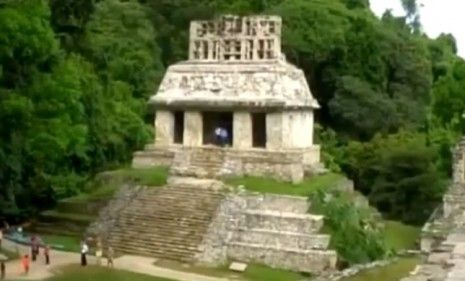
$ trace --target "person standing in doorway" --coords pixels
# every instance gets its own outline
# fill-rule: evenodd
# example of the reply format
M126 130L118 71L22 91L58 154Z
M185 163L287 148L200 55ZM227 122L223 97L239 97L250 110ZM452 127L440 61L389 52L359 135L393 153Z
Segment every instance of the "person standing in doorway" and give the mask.
M81 266L86 266L87 264L87 258L86 256L89 250L88 246L86 242L87 241L83 241L81 249Z
M221 136L222 128L218 126L219 127L216 127L214 131L215 137L216 146L217 145L221 145L222 141Z
M227 145L228 141L228 132L225 128L221 128L220 134L221 140L221 142L222 146L223 146Z

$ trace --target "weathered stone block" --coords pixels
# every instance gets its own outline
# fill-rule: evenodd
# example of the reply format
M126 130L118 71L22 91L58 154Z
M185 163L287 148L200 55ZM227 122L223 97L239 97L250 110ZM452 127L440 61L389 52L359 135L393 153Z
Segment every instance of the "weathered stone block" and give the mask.
M284 248L268 247L260 245L256 245L243 243L235 243L228 246L228 255L230 258L247 262L261 263L272 267L296 271L313 273L322 272L326 270L335 269L337 258L336 252L327 250L308 250L304 251L298 250L289 250Z
M300 214L266 210L247 210L244 212L245 218L242 227L248 228L276 230L288 232L296 232L308 234L312 234L319 231L323 225L323 216L312 215L308 214Z

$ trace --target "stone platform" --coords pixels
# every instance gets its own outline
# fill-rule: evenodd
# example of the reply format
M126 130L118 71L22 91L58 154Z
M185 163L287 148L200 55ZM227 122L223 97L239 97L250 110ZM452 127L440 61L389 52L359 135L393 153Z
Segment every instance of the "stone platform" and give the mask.
M337 257L336 251L328 250L330 235L318 233L323 225L323 216L307 214L309 204L305 197L300 197L277 195L242 192L238 193L230 193L223 201L210 227L203 244L203 251L198 257L198 261L209 264L220 264L228 260L258 263L264 264L275 268L279 268L301 272L318 273L323 271L335 269Z
M320 163L320 148L316 145L310 148L294 149L267 150L263 149L238 149L231 147L204 146L198 147L191 147L171 145L172 146L162 146L148 145L144 151L135 152L132 164L134 168L142 168L162 165L171 166L171 174L175 176L206 178L220 178L232 176L255 176L272 178L278 180L297 182L302 181L305 175L313 174L317 174L325 170Z

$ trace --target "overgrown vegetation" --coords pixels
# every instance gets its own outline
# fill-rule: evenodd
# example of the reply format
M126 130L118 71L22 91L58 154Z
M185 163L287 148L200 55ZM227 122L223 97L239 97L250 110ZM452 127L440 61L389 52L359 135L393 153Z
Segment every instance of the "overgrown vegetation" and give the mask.
M353 179L356 185L387 217L413 223L421 223L438 202L444 186L444 179L450 175L450 147L465 130L465 61L457 56L454 36L444 34L435 39L428 39L421 31L416 1L404 0L407 16L398 18L387 11L380 20L369 10L369 0L297 0L293 1L215 0L148 1L142 0L25 0L20 1L0 1L0 203L0 216L10 219L20 219L53 205L58 200L87 192L85 183L99 172L115 168L129 161L134 150L141 149L153 136L145 104L149 95L154 92L167 65L186 58L187 52L189 22L194 19L208 19L223 13L251 14L256 13L277 14L283 17L283 48L288 60L304 70L312 92L322 106L316 119L321 125L320 136L323 146L323 158L334 171L343 171Z
M367 206L355 204L352 200L343 193L338 191L334 191L330 193L324 190L318 190L310 195L311 205L311 212L325 215L325 228L331 235L330 247L337 251L341 259L342 263L354 264L365 263L386 257L389 253L389 249L385 242L384 226L380 224L380 218L376 211Z

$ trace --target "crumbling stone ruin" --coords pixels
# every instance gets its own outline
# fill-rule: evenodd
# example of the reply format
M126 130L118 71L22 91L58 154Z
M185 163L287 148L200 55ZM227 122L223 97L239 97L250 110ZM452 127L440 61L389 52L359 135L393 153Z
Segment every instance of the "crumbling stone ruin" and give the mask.
M132 167L171 166L168 185L161 188L140 187L136 193L119 192L107 209L102 210L100 220L91 227L95 234L105 238L119 252L175 260L185 263L198 263L213 264L224 263L230 260L261 263L273 267L305 272L317 273L335 269L337 253L329 248L330 235L319 233L323 225L323 217L307 213L309 208L307 198L250 193L227 186L218 179L227 176L261 176L296 182L303 181L304 175L322 172L323 168L320 162L320 147L313 143L313 111L319 107L309 89L303 71L286 62L281 52L281 18L273 16L254 16L248 17L224 16L214 20L191 22L189 59L169 67L156 95L149 99L155 110L155 140L142 151L135 153ZM226 146L217 146L214 133L218 127L225 129L229 137Z
M443 199L443 204L435 211L430 219L425 225L422 230L421 249L424 255L423 263L412 272L412 276L402 279L402 281L426 281L430 280L441 281L452 281L465 280L465 138L463 138L455 148L453 152L453 181L450 186Z

